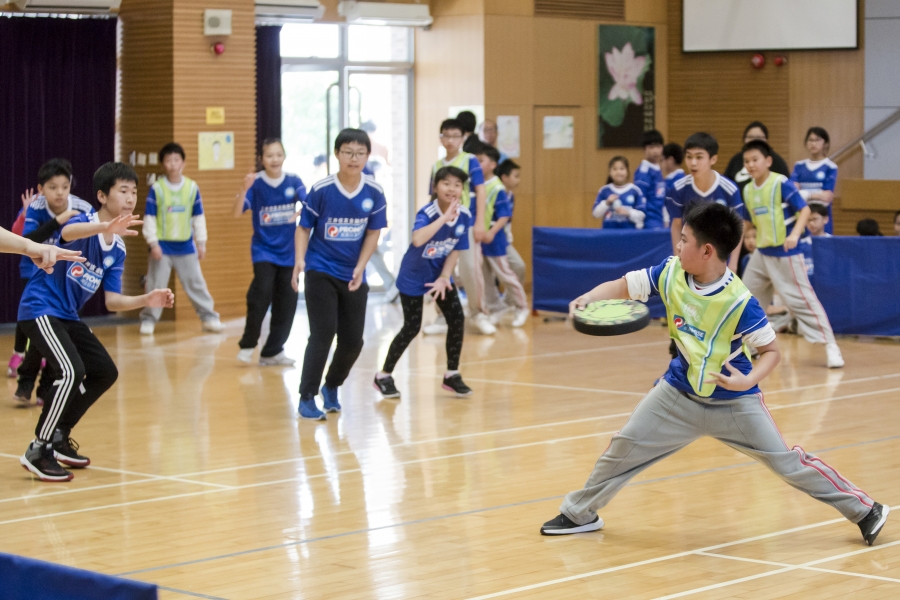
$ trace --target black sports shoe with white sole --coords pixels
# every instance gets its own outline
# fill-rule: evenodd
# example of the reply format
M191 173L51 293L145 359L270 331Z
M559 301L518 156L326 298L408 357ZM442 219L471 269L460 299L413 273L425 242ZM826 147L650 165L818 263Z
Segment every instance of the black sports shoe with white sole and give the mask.
M565 535L595 531L601 529L604 525L603 520L598 516L592 521L583 525L579 525L561 513L555 518L547 522L541 527L541 535Z
M399 398L401 394L396 388L393 378L389 376L382 378L376 376L374 380L374 387L381 393L384 398Z
M69 432L58 429L54 431L51 442L54 458L60 463L73 468L83 468L88 466L91 462L89 458L78 454L79 444L69 436Z
M883 527L890 512L890 506L884 506L876 502L866 517L858 523L860 529L864 539L869 546L873 545L875 540Z
M463 381L461 375L457 373L448 377L443 378L442 388L456 393L457 397L467 397L473 394L473 390L466 385Z
M68 481L74 478L73 474L62 467L53 456L53 450L50 443L43 443L36 441L30 444L24 455L20 459L21 466L42 481L49 482L57 482Z

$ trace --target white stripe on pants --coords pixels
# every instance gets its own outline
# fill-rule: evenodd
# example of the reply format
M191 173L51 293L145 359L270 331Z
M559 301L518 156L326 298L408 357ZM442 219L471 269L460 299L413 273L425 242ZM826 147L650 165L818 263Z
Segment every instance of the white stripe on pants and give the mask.
M527 300L523 286L512 269L508 258L505 254L504 256L484 256L485 260L490 266L495 275L504 285L507 295L511 295L514 301L516 308L520 310L527 309Z
M468 231L469 241L469 249L460 251L457 266L459 280L465 291L468 305L468 316L473 316L479 313L486 313L484 301L484 280L482 266L481 243L475 243L472 228Z
M57 387L48 416L42 426L39 437L42 441L49 441L70 398L71 392L76 382L76 373L70 359L56 335L47 316L41 316L36 320L40 333L51 350L55 359L61 369L61 379L53 384Z
M804 258L802 254L785 257L766 256L757 250L751 257L743 275L742 280L751 293L755 296L764 310L771 304L774 293L778 294L790 312L798 321L798 332L808 341L814 343L835 343L834 334L827 315L808 279Z

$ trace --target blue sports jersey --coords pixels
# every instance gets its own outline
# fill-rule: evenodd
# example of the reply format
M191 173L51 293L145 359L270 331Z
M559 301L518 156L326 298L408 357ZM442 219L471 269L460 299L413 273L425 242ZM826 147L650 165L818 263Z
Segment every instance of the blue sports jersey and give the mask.
M646 202L644 229L656 229L664 227L663 212L666 194L666 183L659 166L643 160L634 174L634 183L642 192Z
M419 247L410 245L402 260L396 283L398 290L405 295L414 296L422 296L430 290L424 285L436 281L440 275L447 258L452 251L469 249L468 230L472 223L472 213L467 209L461 206L459 215L452 221L443 225L427 243ZM434 200L417 212L413 232L431 224L441 216L438 200Z
M191 231L191 235L189 239L181 241L174 241L158 240L159 247L165 255L185 255L195 253L196 249L193 238L193 231ZM158 207L155 186L150 186L146 201L145 216L157 216L157 211ZM191 218L204 214L201 195L198 187L196 196L192 208ZM180 184L171 184L165 176L160 183L167 186L174 191L180 190L186 181L183 177Z
M826 158L820 161L804 160L796 162L789 181L796 183L800 190L809 192L822 191L835 191L838 168L834 162ZM825 233L833 234L832 205L828 204L828 212L829 220L825 227Z
M482 243L481 248L483 256L506 256L509 243L506 233L506 227L499 229L493 239L490 243ZM505 189L501 189L498 194L493 207L493 213L491 219L491 226L498 220L505 217L512 218L513 206Z
M667 196L670 188L673 188L676 182L686 176L684 170L680 168L665 176L664 181Z
M111 244L106 244L101 233L90 237L67 243L61 240L60 245L64 248L81 252L86 262L58 262L51 275L39 269L26 286L19 306L18 320L32 320L45 315L65 320L79 320L78 312L99 289L102 282L105 292L122 293L122 276L126 253L125 246L119 235L114 235ZM67 224L99 222L98 214L94 213L78 215L69 220Z
M790 235L799 212L807 206L795 185L782 175L776 175L782 178L781 187L783 216L786 229L786 235ZM758 247L757 249L762 255L777 257L784 257L800 254L801 250L799 246L785 252L783 245L768 247ZM739 213L745 221L753 221L745 205L741 205ZM751 180L745 186L756 186L755 182Z
M27 235L58 216L52 212L44 195L40 195L30 204L25 212L25 220L22 234ZM76 210L82 213L89 214L95 213L92 205L86 201L76 196L70 194L68 198L68 205L67 210ZM39 270L29 257L23 257L20 262L20 276L24 279L30 279ZM61 227L42 243L53 245L58 243Z
M703 194L694 184L693 176L689 175L677 180L667 192L666 206L671 219L682 219L684 214L693 203L711 201L727 206L737 210L743 205L742 198L736 183L714 171L716 180L712 187Z
M253 234L251 245L252 263L267 262L280 266L293 266L295 261L294 240L296 221L294 217L298 208L297 202L303 202L306 197L306 189L300 178L292 174L284 174L280 180L273 180L266 176L264 172L260 172L244 199L244 211L252 210Z
M628 183L620 187L613 184L607 184L600 189L593 205L594 210L601 202L605 202L613 194L617 195L622 207L630 208L646 214L646 200L638 185ZM633 229L638 228L636 223L627 215L617 214L613 205L606 209L603 227L611 229Z
M732 353L729 363L743 374L749 373L752 368L751 362L742 350L743 337L768 325L767 316L755 297L750 297L737 324L731 346ZM679 347L679 356L671 360L669 368L664 376L665 381L680 391L690 394L697 394L687 379L688 361L683 357ZM658 265L644 270L650 280L650 296L659 296L658 284L659 278L669 259L668 258ZM735 392L716 386L710 398L726 400L761 392L757 386L745 391ZM706 295L719 293L735 276L730 270L726 270L725 276L715 287L710 286L697 292ZM723 364L722 374L729 376L732 375Z
M301 226L312 230L306 256L306 270L322 272L344 281L352 280L367 231L381 229L387 226L386 211L386 200L382 189L371 176L363 175L356 190L349 192L343 189L335 174L316 182L306 199L300 222Z

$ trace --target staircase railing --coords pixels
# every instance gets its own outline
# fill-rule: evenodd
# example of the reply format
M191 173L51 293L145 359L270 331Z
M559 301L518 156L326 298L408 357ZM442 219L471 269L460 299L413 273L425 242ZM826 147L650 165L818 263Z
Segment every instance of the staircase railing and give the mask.
M858 136L834 152L828 157L835 163L842 157L857 146L860 146L863 152L866 157L875 157L868 149L866 143L881 133L900 120L900 107L897 110L862 134Z

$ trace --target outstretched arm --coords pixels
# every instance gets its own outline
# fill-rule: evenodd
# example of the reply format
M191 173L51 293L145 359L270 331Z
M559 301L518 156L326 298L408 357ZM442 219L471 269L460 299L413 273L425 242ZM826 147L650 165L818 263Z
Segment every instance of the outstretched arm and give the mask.
M113 312L121 312L145 307L158 308L171 308L174 304L174 293L169 289L156 289L146 294L138 296L128 296L112 292L105 292L105 302L107 309Z
M0 252L29 256L37 266L49 274L53 272L53 265L59 260L64 260L78 262L85 262L80 251L73 251L50 245L39 244L10 232L0 227Z
M64 226L61 233L61 240L67 242L88 238L100 234L117 234L121 236L136 236L139 232L128 228L144 223L138 216L131 214L123 214L107 222L91 223L76 223Z
M583 308L589 304L596 301L614 299L630 299L627 282L625 278L623 277L616 280L606 282L598 286L572 301L569 306L569 317L573 316L575 310Z

